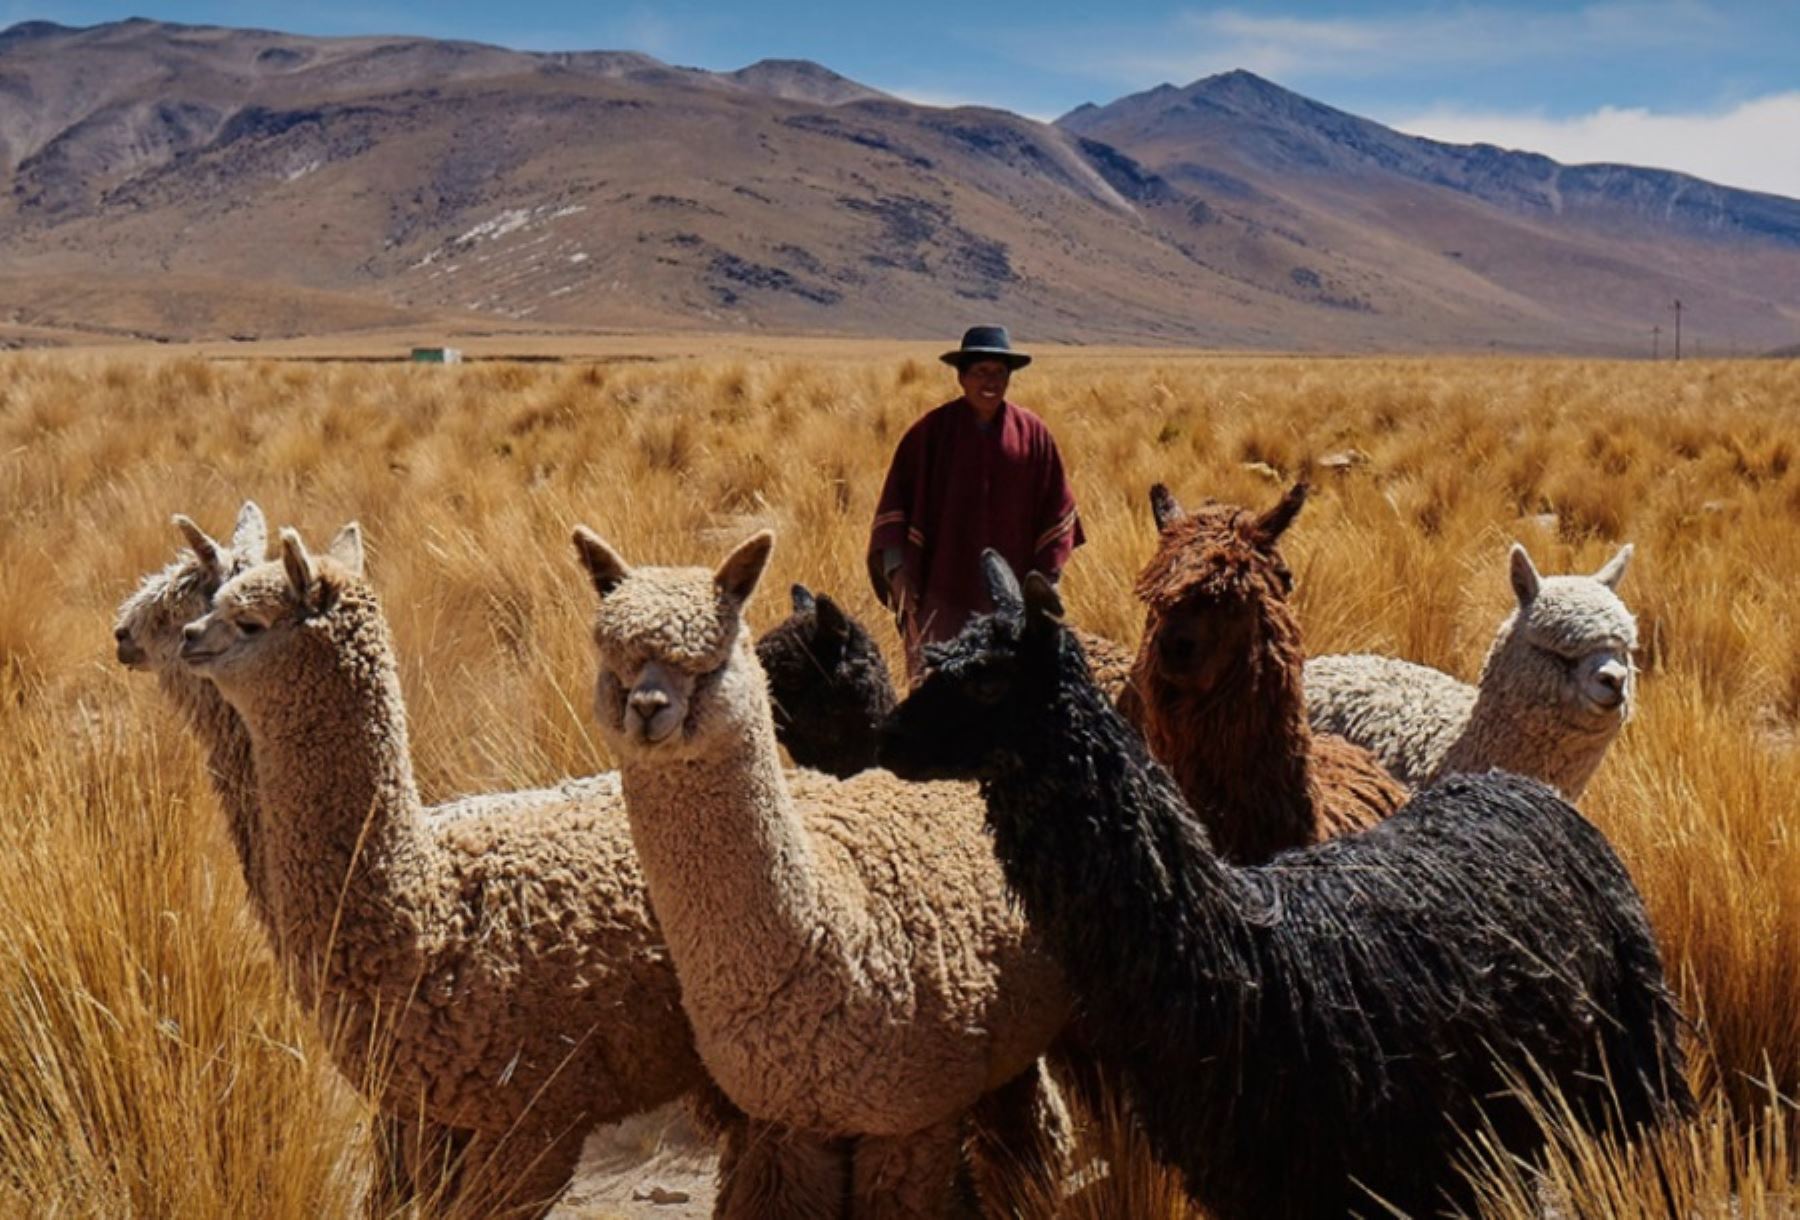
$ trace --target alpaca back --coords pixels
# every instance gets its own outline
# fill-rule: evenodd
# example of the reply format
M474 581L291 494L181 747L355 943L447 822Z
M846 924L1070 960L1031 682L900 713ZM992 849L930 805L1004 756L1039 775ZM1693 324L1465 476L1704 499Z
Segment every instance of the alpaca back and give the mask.
M1468 722L1477 698L1476 688L1436 669L1395 658L1366 654L1321 656L1305 662L1305 697L1310 724L1316 731L1338 735L1370 752L1390 773L1402 782L1418 786L1433 776Z

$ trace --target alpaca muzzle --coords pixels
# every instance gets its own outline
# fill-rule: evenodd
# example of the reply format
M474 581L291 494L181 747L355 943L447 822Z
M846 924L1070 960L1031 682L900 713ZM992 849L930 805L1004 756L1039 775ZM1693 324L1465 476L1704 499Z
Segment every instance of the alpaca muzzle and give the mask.
M203 666L215 659L225 650L224 643L217 637L223 633L223 629L203 619L187 625L182 629L183 640L179 654L183 662L191 666Z
M654 745L669 739L681 725L684 704L668 679L653 666L643 674L626 699L623 728L631 739L642 744Z
M117 627L114 632L116 657L119 663L131 669L141 668L147 663L148 653L134 641L129 630L124 627Z

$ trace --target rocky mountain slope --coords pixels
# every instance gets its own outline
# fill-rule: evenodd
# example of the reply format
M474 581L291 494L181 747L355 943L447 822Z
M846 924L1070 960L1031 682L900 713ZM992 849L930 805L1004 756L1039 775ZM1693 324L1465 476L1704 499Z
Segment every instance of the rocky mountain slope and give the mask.
M992 109L913 106L807 62L767 60L727 74L680 68L629 51L538 54L421 38L326 38L130 21L80 30L33 22L0 33L0 334L289 335L379 327L710 328L936 337L975 319L1004 320L1029 339L1349 349L1479 347L1637 351L1666 300L1683 297L1697 339L1768 349L1800 336L1800 205L1654 171L1559 166L1543 158L1415 140L1240 73L1078 110L1051 126Z

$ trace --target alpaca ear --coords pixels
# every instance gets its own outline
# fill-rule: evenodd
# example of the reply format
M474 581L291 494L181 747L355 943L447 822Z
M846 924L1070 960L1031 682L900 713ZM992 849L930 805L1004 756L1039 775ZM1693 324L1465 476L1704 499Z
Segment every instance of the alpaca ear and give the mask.
M830 637L840 642L848 640L850 633L850 624L846 615L830 596L821 594L815 599L817 634Z
M715 585L728 596L740 604L747 602L754 591L771 554L774 541L773 532L763 530L743 542L721 563L714 576Z
M794 614L805 614L815 610L816 602L814 595L804 584L794 583L790 589L790 595L792 610Z
M1510 554L1510 579L1516 597L1521 607L1528 606L1536 597L1541 586L1541 578L1529 555L1521 544L1514 542Z
M579 558L599 596L604 599L626 578L630 570L624 560L603 540L593 531L584 525L577 525L573 532L573 542Z
M1024 602L1019 583L1007 561L991 548L982 551L981 564L988 591L996 612L1008 617L1018 617L1024 611Z
M1184 519L1186 514L1166 485L1159 482L1150 487L1150 501L1154 520L1159 532L1165 529L1172 523Z
M242 506L237 517L231 542L232 551L242 560L261 563L266 554L268 542L268 530L266 518L258 505L253 501L246 500Z
M1036 627L1060 626L1063 620L1064 608L1059 594L1054 584L1040 572L1034 570L1026 578L1023 588L1023 596L1028 625Z
M171 521L182 534L186 542L203 564L215 574L223 571L223 563L218 544L185 515L175 514Z
M357 576L363 576L365 569L365 550L362 532L359 522L352 521L341 528L334 537L326 550L329 556Z
M1274 507L1257 519L1254 528L1259 542L1265 547L1273 545L1291 525L1306 501L1310 487L1304 480L1295 484Z
M282 562L293 597L304 605L309 605L317 586L317 576L314 562L299 534L293 528L284 528L280 534Z
M1594 574L1595 579L1615 592L1628 566L1634 551L1634 544L1627 543L1617 552L1613 558Z

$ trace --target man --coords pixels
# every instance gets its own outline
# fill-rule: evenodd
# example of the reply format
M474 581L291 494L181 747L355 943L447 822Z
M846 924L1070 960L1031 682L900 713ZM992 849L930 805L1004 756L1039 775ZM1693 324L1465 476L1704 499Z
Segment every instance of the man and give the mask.
M1055 579L1084 535L1056 444L1042 419L1005 398L1012 373L1030 363L1030 356L1013 350L1005 327L976 325L965 332L960 347L940 357L957 370L962 396L927 413L908 430L895 452L876 511L868 552L869 573L878 597L895 612L905 645L909 677L920 676L922 644L954 637L971 617L991 609L979 567L980 552L992 546L1020 573L1036 569Z

